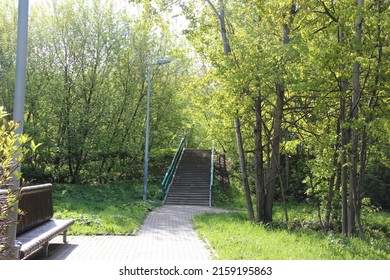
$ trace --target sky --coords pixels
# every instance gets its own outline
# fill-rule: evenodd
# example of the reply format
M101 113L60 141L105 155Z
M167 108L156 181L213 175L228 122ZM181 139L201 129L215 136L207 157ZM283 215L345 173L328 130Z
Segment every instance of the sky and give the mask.
M173 30L180 32L188 27L187 21L183 15L179 15L181 14L181 9L178 5L174 5L172 6L173 10L172 13L168 17L171 21ZM133 14L136 16L138 11L137 10L134 5L134 4L129 3L129 0L107 0L107 2L111 2L115 5L114 7L119 10L126 9L130 15ZM43 2L49 2L55 1L53 2L68 1L66 0L30 0L30 7L32 7L38 3ZM87 1L91 1L92 2L94 0L85 0ZM106 0L101 0L104 1Z

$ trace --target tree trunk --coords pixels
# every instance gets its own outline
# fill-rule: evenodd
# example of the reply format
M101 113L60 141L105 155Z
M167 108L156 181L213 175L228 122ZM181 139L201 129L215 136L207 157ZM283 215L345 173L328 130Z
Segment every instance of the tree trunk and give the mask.
M285 92L283 84L276 84L276 93L277 97L275 107L273 122L273 132L271 142L271 155L270 159L268 172L267 177L267 181L265 189L265 196L266 194L265 204L264 223L268 223L272 221L272 213L276 183L278 176L279 178L280 162L280 145L282 130L282 121L284 101L284 94Z
M218 18L220 23L222 42L225 56L227 56L230 54L231 50L230 44L229 44L227 36L227 30L225 20L225 6L223 0L219 0L219 11L216 7L210 0L206 0Z
M377 70L375 74L375 85L368 103L369 112L365 119L365 126L363 130L362 135L360 155L360 166L358 182L357 188L357 192L359 199L357 205L357 212L358 216L357 218L358 224L360 221L360 215L362 203L361 199L363 195L364 190L363 185L364 187L365 173L366 169L368 148L367 129L366 129L372 120L371 112L373 112L378 103L378 88L381 82L381 77L378 70ZM383 39L381 36L382 31L381 22L382 18L383 8L382 0L377 0L378 18L376 39L378 43L377 60L377 69L381 67L383 56ZM364 232L363 235L364 238Z
M359 137L357 129L354 127L352 127L350 131L351 139L351 147L349 151L350 165L350 177L349 200L349 205L348 234L351 235L355 234L356 230L355 223L356 225L356 221L357 199L358 201L357 192L357 188L358 174L357 170L358 162L358 153ZM353 121L358 119L359 112L358 111L358 105L360 97L360 66L359 62L355 62L353 68L353 86L351 102L352 105L350 114L350 118L353 125Z
M359 148L358 150L360 136L358 130L353 122L358 120L359 116L359 105L361 93L360 86L360 75L361 77L360 63L356 60L353 66L352 84L353 83L351 102L350 118L353 126L351 130L351 140L350 159L351 163L350 168L350 190L349 223L348 234L355 234L356 230L355 224L357 223L360 236L364 239L364 233L361 225L360 216L360 209L358 209L358 205L361 198L357 191L358 189L358 170ZM356 55L359 56L361 52L360 50L362 43L362 29L363 17L360 15L356 22L356 45L357 51ZM358 7L363 7L364 1L362 0L357 0Z
M341 179L342 201L342 233L346 235L348 234L348 195L347 176L348 176L347 172L347 168L346 151L345 151L348 141L347 130L343 127L345 123L345 97L341 95L340 102L340 112L341 134L341 157L340 161L341 169ZM344 94L343 89L341 94Z
M239 117L235 117L234 120L235 130L236 134L237 146L240 162L240 165L242 176L243 185L245 193L246 201L247 205L248 217L250 221L255 221L253 206L251 198L250 188L248 179L246 162L242 139L241 128ZM218 18L220 23L221 32L224 54L227 58L231 52L231 48L227 36L227 30L225 20L225 8L223 0L219 0L219 11L215 6L210 0L206 0Z
M272 222L272 213L276 183L278 177L282 178L281 177L280 172L280 146L282 131L282 124L284 101L285 90L285 86L282 75L276 84L276 100L273 119L273 132L271 140L270 138L271 148L271 156L269 162L269 166L267 176L267 182L265 188L265 204L264 223ZM286 45L290 43L290 26L294 20L294 16L298 11L296 4L292 4L290 9L288 22L283 24L283 45ZM287 220L287 214L286 217Z
M335 191L335 182L337 177L338 171L339 170L336 170L329 180L328 183L328 195L326 208L325 221L325 229L328 230L330 226L331 212L332 214L333 206L333 199ZM340 147L339 143L340 141L339 137L338 136L335 144L334 146L333 165L333 166L337 166L339 157L338 155L338 151ZM337 131L337 135L340 135L341 130L340 125L340 121L338 121L337 128L336 133Z
M227 31L225 21L225 9L223 0L219 0L220 8L219 18L221 27L221 34L223 45L223 47L225 55L228 55L231 51L230 45L227 38Z
M254 130L254 141L255 139L254 148L255 146L254 153L254 164L255 174L256 196L256 222L264 222L264 218L265 210L264 208L265 204L264 179L263 155L262 132L262 108L261 110L262 103L260 95L255 101L255 114L256 116Z
M348 132L345 126L346 122L345 115L346 117L346 95L348 87L348 84L345 78L341 77L339 80L340 96L340 102L339 119L341 135L341 154L340 158L341 178L341 184L342 206L342 233L346 236L348 233L348 179L348 173L346 152L348 141ZM339 24L338 39L338 44L343 44L345 40L344 38L344 34L342 30L343 23L341 20L337 23ZM341 64L340 69L342 73L345 67L345 66Z
M342 193L341 192L341 174L340 169L338 164L337 166L336 177L335 181L334 192L338 194ZM341 214L341 206L343 206L339 203L337 203L333 205L333 208L331 214L331 220L336 221L338 221L340 217L339 214L340 212Z
M330 226L330 219L332 211L332 203L334 194L334 190L336 175L336 173L334 173L329 180L328 185L328 194L326 207L325 220L325 230L328 230Z
M246 201L247 205L248 217L250 221L254 221L254 215L253 206L251 198L250 190L247 172L246 162L244 150L243 145L241 130L241 126L240 121L238 117L237 116L234 120L235 129L237 142L237 146L239 155L242 178L245 193Z

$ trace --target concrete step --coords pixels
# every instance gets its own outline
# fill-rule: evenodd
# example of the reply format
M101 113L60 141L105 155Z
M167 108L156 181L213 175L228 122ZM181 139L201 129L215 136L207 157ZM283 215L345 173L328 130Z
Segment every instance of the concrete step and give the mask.
M173 192L169 192L168 197L171 196L196 196L207 195L209 194L209 190L207 190L196 192L183 191L179 190L174 190Z
M183 189L177 188L169 191L169 195L172 194L183 194L190 195L194 194L194 195L198 194L207 193L209 192L209 188L204 188L200 190L195 190L195 191L191 189L181 188Z
M209 202L203 201L195 201L191 200L185 201L186 200L181 200L179 201L166 201L165 204L168 205L182 205L199 206L209 206Z
M180 187L187 186L193 188L201 188L210 186L208 181L192 181L184 182L186 181L182 181L178 182L175 182L171 185Z
M207 206L209 203L209 190L210 180L211 154L211 150L198 150L186 149L183 154L175 175L173 182L166 199L165 204L174 205L200 205Z

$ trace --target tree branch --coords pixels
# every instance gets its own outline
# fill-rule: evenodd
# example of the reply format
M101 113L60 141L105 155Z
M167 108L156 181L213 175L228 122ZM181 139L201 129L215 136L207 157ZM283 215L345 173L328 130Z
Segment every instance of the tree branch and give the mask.
M210 6L219 19L220 19L220 14L213 3L209 0L206 0L206 1Z
M329 21L329 24L320 28L321 29L316 30L313 34L315 34L322 31L323 30L324 30L330 26L333 22L332 20L330 23Z
M325 14L329 16L334 22L338 23L338 19L334 16L324 2L324 1L321 0L320 2L324 8L325 12Z

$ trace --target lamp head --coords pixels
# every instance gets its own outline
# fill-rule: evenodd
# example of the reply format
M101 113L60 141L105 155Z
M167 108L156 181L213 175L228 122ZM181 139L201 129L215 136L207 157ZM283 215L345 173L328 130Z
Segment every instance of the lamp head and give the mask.
M161 65L166 64L171 62L171 60L167 58L161 58L163 59L158 59L157 62L158 65Z

